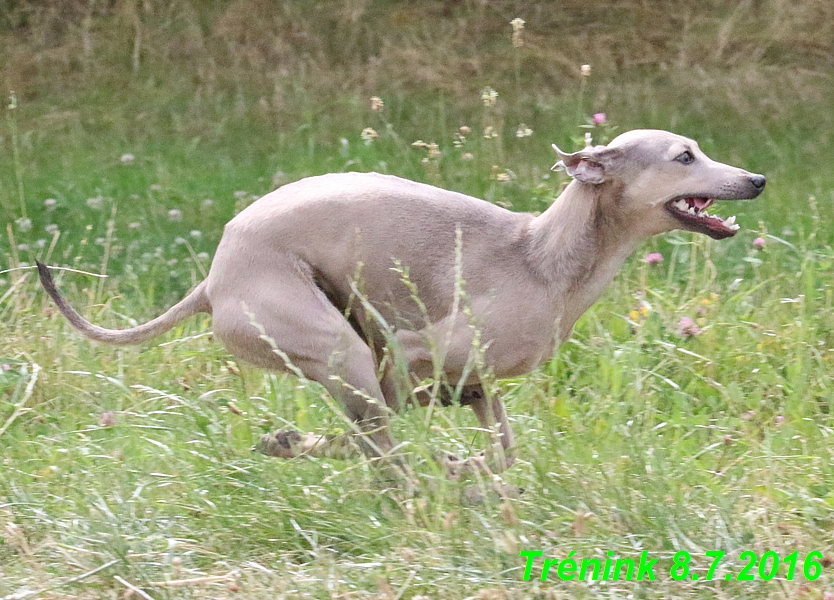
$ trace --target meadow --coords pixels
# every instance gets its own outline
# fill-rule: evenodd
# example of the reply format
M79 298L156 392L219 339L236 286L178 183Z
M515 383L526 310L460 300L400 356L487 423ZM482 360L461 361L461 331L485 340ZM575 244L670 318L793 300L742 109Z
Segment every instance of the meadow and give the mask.
M0 68L5 96L0 131L0 434L0 598L378 598L382 599L671 598L834 598L834 209L834 47L834 14L825 2L708 3L668 20L654 3L606 3L586 10L576 3L428 2L420 11L403 2L320 2L308 13L303 2L253 2L250 15L237 3L129 2L111 6L11 2L0 13ZM552 142L570 151L640 126L667 129L693 137L710 157L768 175L768 188L759 199L716 208L720 215L737 214L740 232L721 243L681 231L645 242L548 363L527 376L498 382L517 436L520 459L497 479L524 489L517 498L466 501L466 481L450 481L430 458L441 448L468 456L485 444L469 408L411 409L391 421L421 482L415 494L383 482L368 461L309 458L281 461L251 451L260 434L289 425L321 433L344 433L347 424L319 387L239 363L212 338L210 317L194 317L153 343L125 349L94 345L75 333L39 287L33 261L69 268L56 275L60 288L83 315L105 327L127 327L158 315L204 277L225 222L265 192L308 175L353 170L391 173L482 197L514 210L543 212L567 180L552 170ZM554 558L622 556L658 558L655 581L523 581L523 549ZM745 552L821 553L819 578L788 577L784 563L770 580L737 581ZM689 551L699 579L670 577L674 554ZM704 553L727 552L710 582ZM514 17L528 20L512 42Z

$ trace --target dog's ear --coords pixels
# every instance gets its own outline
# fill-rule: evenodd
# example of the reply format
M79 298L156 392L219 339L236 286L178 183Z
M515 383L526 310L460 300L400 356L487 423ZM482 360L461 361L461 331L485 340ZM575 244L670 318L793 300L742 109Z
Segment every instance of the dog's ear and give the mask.
M560 159L550 170L564 168L568 175L582 183L599 184L609 179L612 169L619 154L617 149L600 146L589 147L574 153L566 153L560 150L556 145L551 144Z

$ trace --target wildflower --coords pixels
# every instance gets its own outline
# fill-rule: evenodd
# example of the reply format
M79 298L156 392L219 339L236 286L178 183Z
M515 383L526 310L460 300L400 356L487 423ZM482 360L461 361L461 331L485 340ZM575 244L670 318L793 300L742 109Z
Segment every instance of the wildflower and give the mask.
M593 123L597 126L606 124L607 122L606 114L604 113L595 113L593 116Z
M20 218L15 221L18 227L21 232L29 232L32 228L32 223L31 219L27 218Z
M120 161L122 164L129 164L135 161L135 157L132 153L126 153L122 155L121 154Z
M370 107L372 111L376 112L380 112L384 110L384 101L379 97L375 96L370 98Z
M209 260L210 257L208 253L203 251L197 254L197 258L204 261Z
M55 235L55 234L59 233L59 227L55 224L48 224L45 228L45 232L51 235Z
M483 135L484 139L494 139L498 137L498 135L493 126L487 126L484 131Z
M474 155L470 152L466 152L462 154L461 158L464 160L472 160L474 159Z
M149 188L152 191L162 191L162 189L163 189L161 184L156 183L150 185Z
M652 308L650 304L644 300L641 300L637 306L629 312L629 319L634 322L638 322L643 319L649 316L652 312Z
M248 194L248 192L241 190L236 190L233 195L236 199L241 200L245 198Z
M436 143L429 144L427 149L428 151L428 159L436 159L440 158L441 154L439 147Z
M678 323L678 327L680 335L684 337L693 337L698 336L701 332L701 330L695 322L689 317L683 316Z
M94 210L99 210L103 207L104 199L100 194L99 196L88 198L86 201L87 206Z
M524 46L523 36L522 32L523 32L525 24L524 20L520 18L514 18L510 23L513 29L512 40L512 45L517 48Z
M204 199L201 203L201 208L206 209L210 209L214 206L214 201L211 199Z
M487 87L482 90L481 97L483 103L485 107L494 107L497 103L498 93L493 88Z
M35 246L36 248L41 249L45 247L46 245L46 240L42 238L41 238L37 240L36 239Z
M177 237L174 241L176 245L185 245L187 242L185 238L181 237Z
M192 230L191 229L190 234L191 237L196 239L200 239L203 233L199 230Z
M591 74L591 66L588 64L583 64L581 67L580 71L582 76L585 77L589 77Z
M183 215L181 210L177 209L172 209L168 211L168 219L173 222L177 222L182 220Z
M128 226L129 229L134 230L141 228L141 223L139 222L131 222Z
M664 260L663 254L655 252L656 253L651 253L647 254L644 258L644 262L650 265L661 264Z
M593 140L592 135L589 131L584 134L584 139L585 147L588 148L592 146L593 146Z
M429 144L425 142L422 140L417 140L411 144L412 147L419 148L428 148Z
M101 414L98 422L100 427L110 427L116 425L116 419L114 411L106 411Z
M753 246L758 249L760 249L764 247L766 243L765 239L761 237L758 237L753 240Z
M373 141L379 137L379 134L372 128L368 127L363 129L360 135L362 139L366 145L370 145Z
M784 416L778 414L775 418L775 425L780 426L784 424L786 420Z
M516 133L516 137L520 138L531 137L533 134L533 130L523 123L518 126Z
M465 136L471 134L472 131L470 127L464 125L459 128L459 130L460 134Z
M26 252L30 249L29 245L25 243L22 243L17 246L17 250L22 252Z
M2 363L4 364L0 365L0 370L4 371L8 371L11 370L11 366L7 363Z
M54 210L57 204L57 200L53 198L48 198L44 200L44 208L48 211Z

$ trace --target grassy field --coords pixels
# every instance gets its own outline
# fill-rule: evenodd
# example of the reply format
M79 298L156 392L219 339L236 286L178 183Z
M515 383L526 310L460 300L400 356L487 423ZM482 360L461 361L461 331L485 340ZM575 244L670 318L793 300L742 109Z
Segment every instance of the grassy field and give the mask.
M336 83L324 93L309 78L280 89L277 80L242 81L218 58L216 78L194 82L171 67L179 46L163 57L150 26L139 52L92 25L97 47L88 56L81 41L68 49L68 71L47 82L42 70L28 78L26 57L46 71L60 59L35 47L3 20L2 45L23 58L0 65L18 104L7 102L0 128L0 209L5 230L0 243L0 520L0 598L376 598L387 599L660 598L834 598L834 251L833 70L815 29L790 54L784 38L759 17L754 32L714 52L707 40L737 26L733 14L692 21L687 49L667 65L647 51L623 67L569 26L560 73L548 70L544 48L554 35L529 19L527 47L512 47L508 19L522 15L506 2L502 14L466 12L504 30L478 39L485 66L461 83L451 68L415 68L416 85L383 59L373 83L330 63ZM259 434L290 424L316 432L344 432L345 422L316 387L239 364L212 338L210 318L193 318L155 343L123 350L91 344L74 333L41 290L31 267L36 259L88 273L63 272L58 284L80 311L98 324L123 328L161 313L204 276L225 222L252 200L286 182L327 171L383 171L473 194L516 210L543 211L559 192L565 176L548 171L554 160L549 143L576 149L587 131L598 142L635 127L663 127L695 138L710 156L769 176L763 197L734 207L742 231L727 242L679 232L645 243L548 364L525 377L499 382L518 438L520 459L500 480L525 488L520 498L469 504L462 495L468 482L448 481L429 457L442 448L465 455L479 451L484 442L468 409L410 410L392 421L421 479L415 495L384 485L364 459L273 459L250 451ZM653 556L657 581L522 581L524 549L542 550L545 557ZM455 17L429 11L437 30L412 39L419 26L381 1L367 12L401 24L406 41L437 58L432 36L455 36ZM725 581L742 570L744 550L800 556L792 582L783 564L771 581ZM361 18L343 31L346 64L377 43ZM668 572L676 552L689 551L699 579L672 580ZM800 572L805 555L821 551L822 576L810 582ZM710 582L705 551L727 552ZM239 70L259 68L253 54L240 51ZM498 92L494 107L481 101L486 87ZM697 324L698 336L679 327L686 316ZM606 126L588 125L595 112L606 112ZM385 110L371 111L371 95L381 95ZM650 266L642 258L655 251L664 261ZM590 77L579 75L582 62L593 62Z

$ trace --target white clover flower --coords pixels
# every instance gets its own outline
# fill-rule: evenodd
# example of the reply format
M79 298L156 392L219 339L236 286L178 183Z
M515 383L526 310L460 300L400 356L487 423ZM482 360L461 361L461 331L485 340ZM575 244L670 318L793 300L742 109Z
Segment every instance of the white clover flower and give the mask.
M48 224L45 228L45 232L51 235L56 235L54 234L59 233L59 227L55 224Z
M54 210L57 204L57 200L53 198L48 198L44 200L44 208L48 211Z
M182 220L183 214L181 210L177 209L172 209L168 211L168 219L173 222L178 222Z
M485 107L494 107L497 103L498 95L497 91L490 87L487 87L482 90L481 95L481 99Z
M32 223L31 219L27 218L18 218L15 222L21 232L29 232L32 228Z
M520 138L531 137L533 134L533 130L523 123L518 126L516 133L516 137Z
M17 250L23 252L27 251L30 249L29 245L25 243L22 243L17 246Z
M36 248L41 249L45 247L46 245L46 240L42 238L37 240L36 239L35 246Z
M233 194L236 199L240 200L246 198L248 195L248 191L238 190Z
M197 258L201 260L205 261L209 260L210 256L207 252L201 252L197 254Z
M163 188L161 184L155 183L156 184L151 184L149 187L150 190L155 192L160 191L162 191Z
M582 76L585 77L589 77L591 74L591 66L588 64L583 64L581 67L580 71Z
M523 19L516 17L518 18L513 19L510 23L513 28L514 31L520 31L524 29L526 23Z
M176 245L185 245L187 242L185 238L181 237L177 237L174 241Z
M214 206L214 201L211 199L204 199L201 203L201 207L204 209L210 209Z
M202 232L199 230L191 230L189 235L193 238L198 239L202 238Z
M373 141L379 137L379 134L372 128L368 127L363 129L360 135L362 139L366 145L370 145Z
M384 108L384 103L382 99L378 95L370 98L370 107L372 111L377 112L381 112Z
M139 222L133 222L129 223L128 228L134 230L141 228L142 224Z
M126 153L121 155L120 160L121 164L129 164L135 161L135 156L131 153Z

